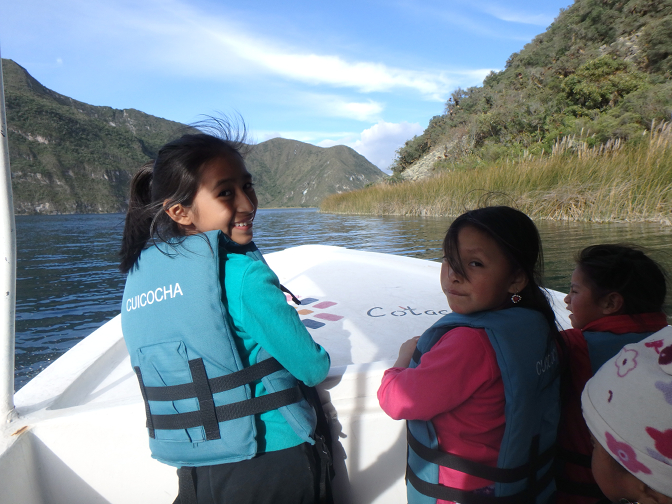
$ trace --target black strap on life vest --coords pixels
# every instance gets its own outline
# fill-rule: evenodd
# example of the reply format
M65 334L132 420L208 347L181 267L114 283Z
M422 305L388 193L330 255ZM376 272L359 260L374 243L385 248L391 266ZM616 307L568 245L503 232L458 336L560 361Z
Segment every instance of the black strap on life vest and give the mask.
M413 361L419 364L422 356L424 354L416 347L413 353L412 358Z
M319 497L316 504L334 504L332 481L335 475L332 456L333 448L333 442L329 422L322 406L321 400L315 387L309 387L299 381L304 396L309 404L313 407L317 417L317 421L314 436L315 444L313 447L316 458L320 462L319 473Z
M208 380L208 385L211 392L213 394L233 389L260 379L272 373L283 369L282 365L274 358L270 358L251 366L230 374L214 378ZM197 397L195 382L178 385L154 387L145 387L145 392L149 401L173 401ZM189 361L190 369L193 371L191 363L195 361L203 361L200 358ZM139 373L138 369L135 374Z
M528 463L514 468L499 468L472 461L456 455L427 447L415 438L407 427L407 434L408 446L420 457L427 462L468 474L477 477L500 483L513 483L523 480L527 480L526 489L516 494L508 496L497 496L477 495L472 492L449 487L436 483L429 483L419 478L407 463L406 479L421 493L430 497L442 500L459 502L463 504L495 504L534 503L535 499L548 485L554 477L553 467L549 468L541 478L537 478L538 471L551 462L555 454L555 445L539 454L539 436L535 436L532 441Z
M333 467L332 452L332 438L327 416L322 407L321 401L315 387L309 387L299 381L299 385L306 400L315 410L317 417L317 423L314 435L315 441L313 448L316 462L319 461L319 467L315 469L319 472L319 496L316 496L315 504L334 504L333 492L331 482L335 475ZM179 487L179 492L173 504L197 504L197 496L196 487L198 486L197 473L194 467L183 466L178 469Z
M205 430L206 440L220 439L219 423L230 420L262 413L298 402L304 398L299 386L229 404L215 407L213 394L233 389L260 379L284 368L276 359L270 358L236 372L215 378L208 379L202 359L198 358L188 361L193 381L185 384L161 387L149 387L144 385L140 368L136 366L134 369L138 378L147 416L147 426L150 437L155 438L155 430L168 430L185 429L202 426ZM198 398L199 410L190 412L162 415L151 414L149 401L174 401L192 398Z

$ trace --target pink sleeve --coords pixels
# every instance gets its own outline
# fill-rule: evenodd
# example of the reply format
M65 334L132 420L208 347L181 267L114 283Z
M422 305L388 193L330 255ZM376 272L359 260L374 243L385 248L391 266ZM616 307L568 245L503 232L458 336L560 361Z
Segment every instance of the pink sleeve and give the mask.
M496 379L500 376L495 353L484 330L462 327L458 327L444 334L431 350L422 356L420 365L415 368L391 368L385 371L382 382L377 394L382 409L393 419L421 420L429 420L437 415L451 410L457 407L470 397L480 388Z

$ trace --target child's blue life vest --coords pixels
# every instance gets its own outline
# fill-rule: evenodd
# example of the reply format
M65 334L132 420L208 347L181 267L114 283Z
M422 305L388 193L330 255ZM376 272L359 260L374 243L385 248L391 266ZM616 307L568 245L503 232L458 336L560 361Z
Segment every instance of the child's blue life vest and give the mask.
M611 332L589 331L582 331L582 333L587 345L591 366L592 375L594 375L604 363L619 353L623 346L630 344L637 343L650 335L653 331L637 333L632 333L616 334Z
M541 503L548 502L555 489L552 465L560 413L558 353L546 319L540 312L524 308L515 307L510 309L482 312L466 315L451 313L443 317L427 330L419 340L410 367L417 367L422 357L449 329L462 326L485 329L494 350L503 380L505 395L505 428L496 468L479 463L439 450L437 437L431 421L409 420L408 427L407 495L409 504L435 504L438 499L466 504ZM439 484L439 465L495 482L495 496L476 495L470 492Z
M180 243L161 243L143 250L137 263L128 275L122 303L122 329L133 367L138 377L145 405L152 457L171 466L199 466L235 462L255 457L257 451L255 415L277 408L299 437L312 444L316 420L315 412L303 397L297 380L263 349L258 352L257 363L245 368L239 354L226 305L226 292L222 289L221 271L228 267L227 254L242 253L254 260L264 261L253 242L244 246L236 244L219 230L187 237ZM262 380L268 394L253 398L250 384Z

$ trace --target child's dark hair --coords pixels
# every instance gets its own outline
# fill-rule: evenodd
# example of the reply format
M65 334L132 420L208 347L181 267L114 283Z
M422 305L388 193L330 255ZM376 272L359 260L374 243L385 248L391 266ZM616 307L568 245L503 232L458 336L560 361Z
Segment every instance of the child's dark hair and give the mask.
M209 121L195 125L203 132L185 135L164 145L159 151L155 161L144 164L131 180L129 205L127 210L120 254L120 270L125 273L131 270L149 241L166 241L172 238L180 237L184 234L179 225L170 218L165 210L177 204L191 206L199 185L202 166L215 158L234 156L244 157L248 147L245 142L246 130L244 125L239 129L227 120L214 118Z
M631 245L615 244L600 244L584 248L576 257L577 266L591 286L593 297L596 302L609 293L616 292L622 296L624 302L622 309L623 314L653 313L662 311L666 296L666 279L667 275L663 267L649 257L640 249Z
M526 287L519 293L522 299L516 306L526 307L541 312L546 318L554 334L557 330L555 314L545 293L542 289L543 255L541 240L537 229L532 220L522 212L507 206L489 206L467 212L455 219L449 228L443 243L444 256L452 269L460 275L468 279L459 254L458 241L458 233L463 227L471 226L487 234L498 244L514 271L522 270L528 279Z

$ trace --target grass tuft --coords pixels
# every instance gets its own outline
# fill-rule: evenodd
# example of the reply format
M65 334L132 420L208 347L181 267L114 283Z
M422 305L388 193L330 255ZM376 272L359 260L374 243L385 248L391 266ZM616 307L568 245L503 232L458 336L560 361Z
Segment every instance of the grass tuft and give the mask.
M506 204L514 206L536 219L601 222L625 221L630 222L656 222L672 226L672 126L668 123L661 123L645 133L646 138L634 145L613 142L588 148L588 143L580 139L566 137L557 142L550 156L533 157L527 154L517 159L469 168L455 168L428 179L391 184L382 183L356 191L332 195L324 199L320 207L320 212L349 214L440 216L457 216L467 210L486 204Z

